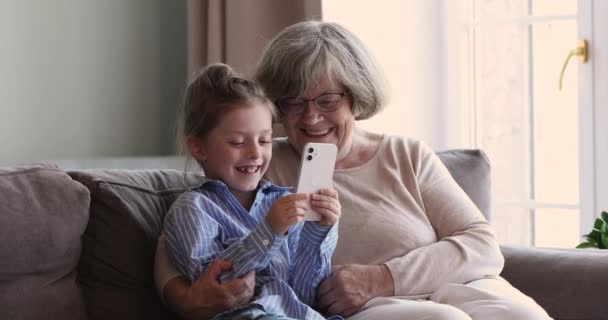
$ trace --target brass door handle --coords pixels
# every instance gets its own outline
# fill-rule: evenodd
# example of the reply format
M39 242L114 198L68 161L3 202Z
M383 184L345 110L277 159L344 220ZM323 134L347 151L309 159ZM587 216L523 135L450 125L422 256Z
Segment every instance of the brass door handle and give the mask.
M577 56L580 63L586 63L588 59L588 45L586 39L580 39L578 43L577 47L571 50L566 58L561 70L559 80L559 89L561 92L563 84L563 80L566 69L571 57Z

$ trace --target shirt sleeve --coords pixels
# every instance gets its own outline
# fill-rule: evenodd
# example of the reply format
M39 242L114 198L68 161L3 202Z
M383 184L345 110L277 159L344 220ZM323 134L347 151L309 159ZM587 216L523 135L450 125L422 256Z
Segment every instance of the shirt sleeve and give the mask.
M267 222L260 223L249 235L242 239L225 239L222 225L210 214L212 210L219 210L210 200L199 197L187 200L180 197L171 207L165 218L164 226L167 254L171 263L185 276L191 281L197 280L200 274L211 262L217 258L232 261L232 270L223 273L220 277L222 281L240 277L252 270L259 271L267 265L274 255L279 254L279 250L286 237L282 236L276 236Z
M295 245L295 252L293 265L290 275L289 284L302 302L310 306L315 305L316 294L316 290L321 281L327 279L331 272L331 257L336 246L338 237L338 225L328 226L323 226L315 222L305 222L300 232L298 241Z
M490 225L475 205L454 180L441 161L431 149L421 144L411 163L416 163L417 180L424 210L437 235L438 242L412 250L404 255L390 260L386 263L394 279L395 295L406 295L429 294L437 290L444 283L465 283L486 277L498 276L503 268L504 260L494 233Z

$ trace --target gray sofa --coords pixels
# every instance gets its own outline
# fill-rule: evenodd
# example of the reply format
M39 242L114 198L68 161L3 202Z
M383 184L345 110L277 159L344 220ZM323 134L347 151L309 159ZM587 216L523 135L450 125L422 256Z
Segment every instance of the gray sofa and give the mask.
M180 193L198 184L200 176L172 170L85 170L65 171L52 164L40 164L22 167L0 168L0 319L175 319L175 315L162 306L153 283L153 260L156 240L161 230L163 216L174 200ZM569 250L554 250L504 246L503 250L506 260L503 276L521 290L535 299L556 319L608 319L608 306L605 302L605 293L608 287L608 253L595 251ZM483 153L473 150L452 150L438 153L454 177L489 219L490 197L489 163Z

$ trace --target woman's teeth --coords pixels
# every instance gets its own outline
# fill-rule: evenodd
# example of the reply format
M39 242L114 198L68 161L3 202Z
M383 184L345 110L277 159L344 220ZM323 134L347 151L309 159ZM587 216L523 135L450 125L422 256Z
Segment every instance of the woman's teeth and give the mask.
M312 136L319 136L326 135L328 132L329 134L330 129L317 130L313 130L307 129L309 130L304 130L305 133Z

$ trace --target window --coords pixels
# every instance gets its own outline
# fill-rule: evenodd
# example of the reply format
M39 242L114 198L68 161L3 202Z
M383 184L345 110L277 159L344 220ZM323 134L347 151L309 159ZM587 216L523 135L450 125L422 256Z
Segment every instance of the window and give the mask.
M334 0L323 2L323 19L330 21L338 21L356 33L372 49L386 73L392 88L392 103L385 112L359 125L372 131L393 133L422 139L436 149L464 147L482 148L492 161L493 222L501 243L555 247L575 247L580 241L581 208L579 195L579 121L577 63L570 63L565 73L563 90L558 91L558 81L562 65L567 54L577 43L578 25L577 0L481 0L413 1L388 0L381 2Z
M577 63L570 63L565 75L563 90L558 90L558 81L563 60L577 40L577 0L476 0L460 2L470 13L464 28L469 50L464 66L468 64L471 76L471 112L474 116L474 145L485 150L491 159L493 171L493 221L501 242L549 247L574 247L580 242L579 163Z

